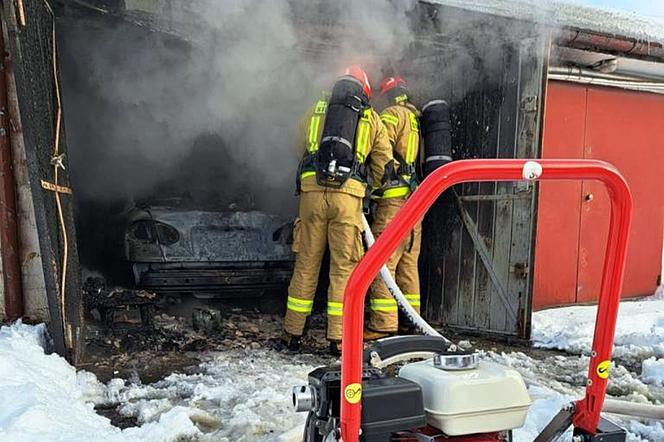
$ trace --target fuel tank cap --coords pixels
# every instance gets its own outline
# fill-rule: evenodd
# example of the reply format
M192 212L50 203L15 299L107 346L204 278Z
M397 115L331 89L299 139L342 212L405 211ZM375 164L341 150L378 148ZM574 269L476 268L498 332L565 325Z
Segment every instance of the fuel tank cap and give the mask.
M475 352L446 352L434 356L433 361L433 365L437 368L450 371L476 369L479 362L479 354Z

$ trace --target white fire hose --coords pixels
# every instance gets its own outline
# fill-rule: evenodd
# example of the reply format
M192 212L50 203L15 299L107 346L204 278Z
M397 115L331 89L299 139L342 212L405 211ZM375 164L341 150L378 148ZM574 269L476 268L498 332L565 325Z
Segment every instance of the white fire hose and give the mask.
M396 283L386 265L382 265L380 272L380 276L385 283L389 291L396 301L398 306L413 324L426 335L431 336L435 336L443 338L447 343L453 343L443 336L426 322L409 303ZM375 242L375 238L371 230L368 221L363 214L364 232L364 238L368 248L372 247Z

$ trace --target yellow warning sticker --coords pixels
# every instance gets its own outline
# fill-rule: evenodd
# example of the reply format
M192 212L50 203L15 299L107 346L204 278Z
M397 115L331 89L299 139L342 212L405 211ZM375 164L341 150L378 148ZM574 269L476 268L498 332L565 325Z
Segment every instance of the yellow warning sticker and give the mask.
M609 376L611 369L611 362L610 360L606 360L599 363L596 370L599 377L603 379L607 379Z
M344 396L347 401L351 404L356 404L360 402L362 393L362 385L358 383L354 383L346 386L344 392Z

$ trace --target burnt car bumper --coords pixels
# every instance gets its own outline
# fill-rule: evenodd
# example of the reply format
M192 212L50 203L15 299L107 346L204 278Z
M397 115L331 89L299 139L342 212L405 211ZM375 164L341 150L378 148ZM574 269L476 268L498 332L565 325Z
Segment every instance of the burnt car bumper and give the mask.
M133 263L132 267L135 284L138 288L164 294L169 293L190 293L197 297L218 297L261 296L266 290L277 289L285 289L289 282L293 269L293 262L272 262L226 263L179 263L175 262L163 263Z

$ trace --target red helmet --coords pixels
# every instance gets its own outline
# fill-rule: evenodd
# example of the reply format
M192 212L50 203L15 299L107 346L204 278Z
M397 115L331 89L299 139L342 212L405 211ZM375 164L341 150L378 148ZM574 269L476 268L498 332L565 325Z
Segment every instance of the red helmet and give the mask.
M384 78L380 85L380 91L381 95L382 95L397 87L406 87L406 83L404 79L399 76L394 77L388 77Z
M343 75L347 75L352 77L358 80L362 84L364 92L368 99L371 99L372 93L371 88L368 77L365 71L358 65L352 65L345 69Z

